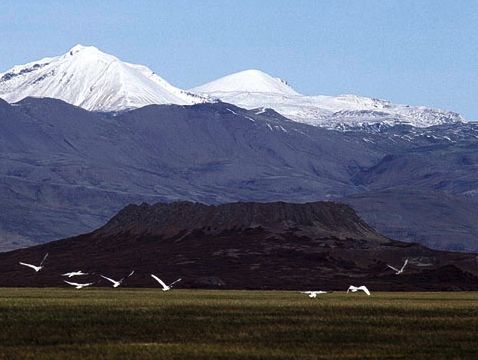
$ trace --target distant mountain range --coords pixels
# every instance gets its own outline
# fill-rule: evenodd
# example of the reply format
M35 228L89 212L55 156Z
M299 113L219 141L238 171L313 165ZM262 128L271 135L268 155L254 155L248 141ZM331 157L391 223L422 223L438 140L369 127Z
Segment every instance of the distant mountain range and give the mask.
M122 286L131 287L152 287L156 285L150 274L156 274L168 282L182 278L177 287L228 289L346 290L349 285L367 285L372 292L376 290L478 290L478 280L475 255L430 250L422 246L395 241L382 236L360 219L350 207L332 202L317 202L301 204L279 203L235 203L212 206L188 202L166 204L128 206L122 210L105 225L92 233L8 253L0 254L0 286L64 286L62 273L80 270L87 273L80 282L92 282L97 286L112 286L98 274L120 279L135 270ZM42 270L37 273L19 264L23 262L38 264L47 252L49 255ZM407 259L408 263L403 274L397 275L386 264L399 268Z
M188 105L204 102L224 101L248 109L257 109L270 108L292 120L313 125L337 129L362 126L377 123L390 125L405 124L421 127L465 121L458 113L415 106L393 104L388 101L352 95L328 96L307 96L299 93L293 89L284 81L257 70L248 70L233 74L187 91L173 86L147 67L124 62L91 46L76 45L64 55L46 58L23 65L18 65L0 74L0 97L12 104L27 97L46 97L59 99L88 110L99 111L120 111L132 109L152 104L169 104Z

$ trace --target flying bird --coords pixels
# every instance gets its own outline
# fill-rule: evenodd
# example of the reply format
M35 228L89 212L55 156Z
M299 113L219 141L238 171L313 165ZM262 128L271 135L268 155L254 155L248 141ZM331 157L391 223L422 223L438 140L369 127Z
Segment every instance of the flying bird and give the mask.
M328 292L324 291L304 291L300 293L309 294L307 295L311 298L315 298L318 296L316 295L325 294Z
M110 278L103 275L99 275L103 278L111 282L112 283L114 288L119 287L123 282L125 280L134 274L134 269L128 276L124 277L118 281L115 280Z
M41 262L38 266L37 266L30 264L22 262L19 262L19 264L30 268L34 270L36 272L38 272L44 268L43 264L47 258L48 257L48 253L46 253Z
M370 296L371 295L370 292L367 287L363 285L358 287L352 286L352 285L348 288L347 293L349 293L349 291L353 292L362 291L366 293L366 294Z
M182 280L181 278L180 278L168 285L165 284L160 278L153 274L151 274L151 277L157 281L162 287L162 291L167 291L171 289L174 284Z
M61 275L66 277L70 277L69 278L76 276L79 276L88 275L88 273L85 273L80 270L80 271L69 272Z
M408 263L408 258L407 258L404 263L400 269L398 269L392 266L387 264L387 265L390 269L394 270L396 275L399 275L404 272L404 270Z
M79 283L71 282L64 280L64 282L70 285L75 287L77 289L82 289L83 287L87 287L92 285L95 283Z

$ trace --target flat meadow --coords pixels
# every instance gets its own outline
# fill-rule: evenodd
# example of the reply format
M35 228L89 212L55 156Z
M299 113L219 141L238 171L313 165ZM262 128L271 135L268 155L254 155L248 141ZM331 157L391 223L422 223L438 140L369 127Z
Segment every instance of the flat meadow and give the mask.
M177 289L167 292L156 289L112 289L92 288L80 290L57 288L0 288L0 359L274 359L478 359L478 293L464 292L431 293L391 292L375 292L369 297L362 293L348 294L336 292L312 299L298 292L284 291L218 291Z

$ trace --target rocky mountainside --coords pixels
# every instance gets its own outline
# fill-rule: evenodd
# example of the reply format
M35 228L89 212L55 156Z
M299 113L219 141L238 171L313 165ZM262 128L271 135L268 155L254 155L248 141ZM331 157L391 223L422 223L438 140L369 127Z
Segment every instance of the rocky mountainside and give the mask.
M194 231L198 229L205 229L208 234L219 234L233 230L241 231L257 228L267 228L268 231L281 233L300 229L301 233L324 237L330 236L351 237L366 237L369 241L384 242L389 242L378 234L357 216L353 209L347 206L330 202L302 203L304 204L279 202L273 203L255 203L251 202L229 203L218 205L208 205L199 203L183 202L167 203L130 205L123 209L98 231L98 234L127 233L141 236L145 234L165 236L173 236L179 233Z
M186 200L215 204L237 201L277 201L304 202L325 199L340 199L352 205L366 221L387 235L400 240L415 241L435 248L469 250L477 249L478 223L477 191L478 187L478 159L475 155L478 144L478 126L470 123L435 126L423 129L409 126L368 126L358 130L334 131L291 121L271 110L262 111L246 110L226 103L206 103L189 106L155 105L120 113L91 112L55 99L28 98L13 105L0 100L0 247L3 251L14 248L66 237L90 231L104 223L115 213L130 203Z
M372 290L437 290L478 289L475 255L434 251L421 246L391 240L379 234L360 219L349 206L331 202L318 202L301 204L275 203L234 203L215 206L186 202L150 205L146 204L128 206L101 228L91 233L42 245L0 254L0 286L63 286L61 273L80 270L90 273L80 281L94 281L96 286L111 286L98 275L120 278L136 270L123 286L156 286L149 274L154 273L168 282L181 278L180 287L243 289L310 289L345 290L350 284L359 285L365 284ZM37 273L19 264L19 261L36 264L47 254L49 254L44 269ZM400 266L406 258L410 261L404 274L397 276L387 267L387 263Z

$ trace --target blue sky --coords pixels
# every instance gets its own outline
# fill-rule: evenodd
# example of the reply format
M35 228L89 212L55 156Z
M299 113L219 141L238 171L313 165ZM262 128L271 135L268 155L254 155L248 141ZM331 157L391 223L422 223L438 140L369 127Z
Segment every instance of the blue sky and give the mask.
M351 93L391 100L395 102L438 107L456 111L473 120L478 119L478 1L387 0L367 1L259 0L143 1L58 1L48 0L37 1L1 0L0 5L0 72L14 65L64 53L75 44L93 45L126 61L145 64L178 87L188 88L230 73L250 68L256 68L285 79L298 91L307 94L336 94Z

